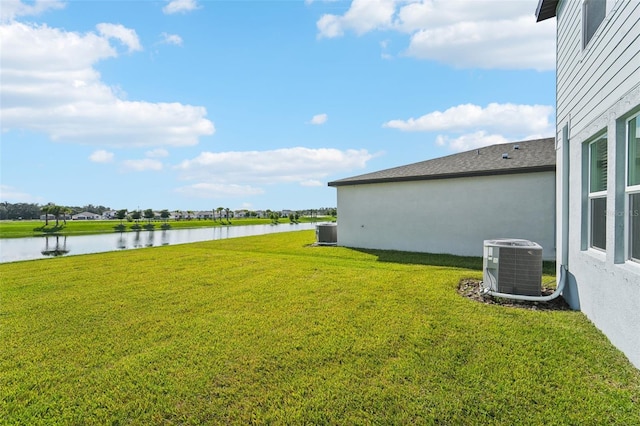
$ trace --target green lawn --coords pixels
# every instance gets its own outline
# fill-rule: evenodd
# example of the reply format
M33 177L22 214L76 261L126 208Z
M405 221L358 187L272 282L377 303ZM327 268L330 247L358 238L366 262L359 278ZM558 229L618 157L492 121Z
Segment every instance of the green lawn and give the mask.
M41 236L50 234L69 235L82 235L120 232L117 226L121 224L119 220L87 220L75 221L69 220L65 223L61 220L56 227L56 220L50 220L47 226L44 221L34 220L26 220L24 221L0 221L0 238L15 238ZM267 224L271 223L271 219L246 218L230 219L230 223L225 220L221 221L205 220L193 220L167 221L167 225L172 229L177 229L222 226L237 226ZM300 218L299 222L312 222L335 221L335 218L326 216L313 218L307 217ZM123 221L124 231L130 231L135 224L131 222ZM290 224L289 218L280 218L278 223L283 226ZM164 222L154 221L153 225L156 230L161 230ZM142 230L148 224L146 220L141 220L140 225Z
M456 287L461 278L481 276L476 259L312 246L314 231L296 232L0 265L0 424L375 424L510 424L640 425L640 374L581 313L570 311L537 311L481 304L457 295Z

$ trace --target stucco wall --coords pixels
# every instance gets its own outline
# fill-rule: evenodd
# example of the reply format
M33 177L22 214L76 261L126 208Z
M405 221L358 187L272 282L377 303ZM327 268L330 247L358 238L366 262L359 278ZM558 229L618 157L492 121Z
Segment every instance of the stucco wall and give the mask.
M520 238L534 241L542 245L544 259L554 259L555 172L536 173L391 183L337 186L338 225L338 245L352 247L452 254L470 256L482 256L484 239Z
M562 219L562 212L558 211L558 264L562 262L562 234L566 232L569 280L564 296L574 309L580 309L600 329L605 333L613 344L622 350L636 367L640 368L640 264L627 259L626 244L629 211L624 207L625 145L624 123L628 117L640 110L640 2L616 1L608 0L608 14L586 49L582 49L581 16L582 2L562 1L558 10L558 78L557 97L558 155L557 159L558 193L557 205L561 206L564 188L568 186L569 213L566 223ZM606 131L608 142L606 251L588 248L588 215L585 188L585 162L588 158L586 145L595 136ZM564 183L563 163L566 156L569 160L569 172Z

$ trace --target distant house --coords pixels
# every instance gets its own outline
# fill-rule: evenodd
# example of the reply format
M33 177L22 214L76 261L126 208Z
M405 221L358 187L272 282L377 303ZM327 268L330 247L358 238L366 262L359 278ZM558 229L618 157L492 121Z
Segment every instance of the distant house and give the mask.
M113 210L110 210L103 212L102 217L104 219L110 220L111 219L115 219L117 215L117 211Z
M634 365L640 368L640 1L590 0L578 1L540 0L536 11L537 21L557 17L557 156L558 162L557 207L558 250L557 263L568 269L568 278L563 296L574 309L579 309L625 353Z
M101 219L101 216L97 214L90 212L83 212L75 215L72 215L71 218L73 220L96 220Z
M214 216L213 211L197 211L196 214L197 219L213 219Z
M535 241L543 247L543 256L547 259L555 259L555 146L552 138L491 146L399 167L330 182L329 186L337 188L337 205L338 213L337 236L339 245L358 248L380 249L476 256L483 256L483 240L499 238L520 238Z

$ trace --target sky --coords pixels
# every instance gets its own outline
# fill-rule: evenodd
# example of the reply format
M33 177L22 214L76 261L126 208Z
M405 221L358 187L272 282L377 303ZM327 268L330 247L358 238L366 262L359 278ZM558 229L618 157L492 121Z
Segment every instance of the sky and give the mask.
M206 0L34 1L0 0L0 201L79 206L93 204L118 209L210 210L219 207L254 210L305 209L337 206L336 191L327 182L496 144L555 135L555 19L535 23L536 0L282 0L230 1Z

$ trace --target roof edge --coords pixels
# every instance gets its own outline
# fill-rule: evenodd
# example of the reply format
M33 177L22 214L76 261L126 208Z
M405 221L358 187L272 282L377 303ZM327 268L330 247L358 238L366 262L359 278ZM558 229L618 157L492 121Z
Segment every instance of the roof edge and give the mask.
M556 165L547 165L543 166L539 166L513 169L491 170L480 171L460 173L452 173L435 175L421 176L409 176L393 178L366 179L345 181L346 182L336 181L328 182L327 186L333 187L359 185L385 183L403 182L448 179L469 177L490 176L516 174L532 173L556 171Z
M559 0L539 0L536 10L536 22L540 22L551 18L556 17L556 12Z

